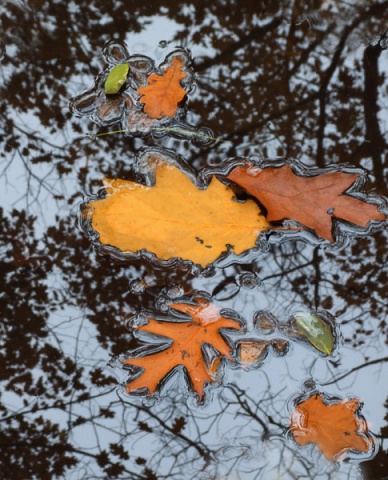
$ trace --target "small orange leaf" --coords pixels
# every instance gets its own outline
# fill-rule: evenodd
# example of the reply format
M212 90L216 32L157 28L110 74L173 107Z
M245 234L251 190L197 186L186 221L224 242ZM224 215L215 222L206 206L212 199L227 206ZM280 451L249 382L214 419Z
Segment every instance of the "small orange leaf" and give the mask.
M240 186L257 199L267 210L267 221L272 222L288 219L296 221L305 226L314 230L321 237L333 242L332 225L332 218L343 219L365 228L371 220L385 221L387 217L378 211L377 206L360 200L345 193L358 178L360 174L352 174L339 171L326 173L315 176L303 177L295 174L289 165L285 165L279 168L255 168L251 163L243 166L238 166L229 173L228 178Z
M230 361L234 361L230 354L231 349L220 333L221 328L241 330L241 325L235 320L222 317L217 307L203 298L196 298L196 304L173 304L169 307L192 317L192 321L182 322L176 322L158 321L152 318L148 318L148 324L136 328L137 330L165 336L173 340L172 344L161 352L137 358L129 358L122 363L141 367L145 370L141 375L128 383L126 392L130 393L140 389L147 388L151 396L156 391L161 380L174 369L180 365L184 366L188 374L194 391L203 399L205 382L214 382L212 377L215 373L207 368L203 358L202 348L205 343L210 344L223 356L227 357Z
M359 399L342 400L331 404L327 404L323 402L322 395L318 394L314 394L308 399L297 405L291 416L291 432L296 441L299 445L303 446L310 442L316 443L318 447L330 461L336 460L345 453L351 450L359 452L368 452L372 449L374 444L373 437L369 434L367 424L364 418L358 413L361 408L361 404Z
M240 340L237 344L237 355L240 363L244 366L258 366L264 361L268 354L268 348L271 343L271 340Z
M281 339L275 339L272 341L272 345L274 352L280 356L282 356L286 354L288 352L289 348L289 343L287 340Z
M181 87L180 81L186 77L186 73L182 70L184 60L180 57L174 57L171 62L171 65L164 69L165 73L163 75L151 74L148 78L148 85L140 87L137 91L142 96L139 101L144 104L144 110L150 118L160 119L164 116L171 117L175 116L177 112L178 104L188 92Z
M145 249L153 253L161 260L167 260L178 257L205 266L214 261L231 245L233 250L237 254L254 247L260 231L267 230L269 226L256 204L252 201L241 203L233 201L234 193L214 177L206 190L202 190L196 187L184 173L174 166L159 162L156 172L156 183L150 187L124 180L104 180L109 192L107 198L88 203L93 229L99 233L101 243L113 246L124 252L137 252Z

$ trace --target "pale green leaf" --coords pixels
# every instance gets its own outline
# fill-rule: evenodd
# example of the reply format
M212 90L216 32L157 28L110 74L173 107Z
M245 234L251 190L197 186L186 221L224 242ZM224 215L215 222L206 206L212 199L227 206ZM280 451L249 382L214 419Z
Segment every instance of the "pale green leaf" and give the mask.
M322 353L329 355L332 353L334 346L334 337L332 328L327 320L313 313L307 312L298 312L293 315L295 324L299 333L313 346Z
M125 84L129 70L129 66L126 62L113 67L108 76L105 82L104 87L106 94L114 94L118 93L121 87Z

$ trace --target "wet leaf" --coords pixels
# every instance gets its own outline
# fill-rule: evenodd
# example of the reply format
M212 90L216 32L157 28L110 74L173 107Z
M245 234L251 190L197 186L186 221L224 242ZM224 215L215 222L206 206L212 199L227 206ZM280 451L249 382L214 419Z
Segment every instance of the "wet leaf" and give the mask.
M129 65L126 63L122 63L124 64L117 65L112 68L106 80L104 85L104 89L106 94L117 94L126 81L129 69Z
M368 452L373 449L374 444L373 437L369 434L367 424L364 418L358 413L361 408L361 404L359 399L340 400L333 403L324 403L323 398L321 394L314 394L311 397L297 405L292 413L290 430L294 438L299 445L303 446L311 442L316 443L318 447L329 460L338 460L340 456L350 451L364 452Z
M378 209L376 205L372 205L345 193L359 177L359 174L352 174L339 171L321 174L316 176L303 177L295 174L289 165L285 165L279 168L255 168L251 163L243 166L238 166L229 173L228 178L240 186L256 198L267 209L267 221L272 222L288 219L296 221L306 227L314 230L317 235L330 241L334 241L332 231L333 227L332 218L342 219L365 228L371 220L385 221L386 217Z
M268 311L259 311L255 313L253 321L255 328L265 334L270 334L274 332L278 323L276 317Z
M148 85L140 87L137 91L142 96L140 102L144 104L144 110L150 118L154 118L159 119L165 116L172 117L176 115L179 101L180 103L188 92L181 86L180 81L186 77L186 73L182 69L184 60L180 57L174 57L171 61L170 66L166 67L164 75L151 74L148 78Z
M274 352L279 356L283 356L288 353L289 349L289 343L287 340L281 339L274 339L271 344Z
M174 342L163 351L146 356L135 358L129 358L122 363L140 367L145 370L141 375L128 383L127 388L127 393L146 388L151 396L157 389L161 380L178 366L184 366L186 370L194 391L198 393L199 397L203 399L205 383L214 381L208 370L204 361L202 349L205 344L209 344L213 347L223 356L234 362L230 352L231 348L221 335L220 329L228 329L241 330L241 325L235 320L222 317L217 307L203 298L195 298L196 304L179 303L170 305L170 308L191 316L192 320L183 322L158 321L152 318L148 318L148 324L137 327L138 331L147 332L167 337Z
M105 180L108 196L104 199L88 203L91 211L93 229L99 233L101 243L114 246L124 252L137 252L144 249L155 254L159 259L166 260L177 257L205 266L214 261L227 249L227 245L233 245L233 251L237 254L254 247L259 232L270 228L254 201L240 203L233 201L233 192L214 177L206 190L202 190L196 187L189 178L176 167L162 163L156 168L156 183L151 187L125 180Z
M271 343L271 341L259 340L240 340L237 344L237 356L240 363L244 366L249 366L256 367L260 366L265 359L268 355L268 347Z
M328 355L331 355L334 347L334 336L332 327L327 320L313 313L307 312L298 312L293 315L295 325L298 332L319 351Z

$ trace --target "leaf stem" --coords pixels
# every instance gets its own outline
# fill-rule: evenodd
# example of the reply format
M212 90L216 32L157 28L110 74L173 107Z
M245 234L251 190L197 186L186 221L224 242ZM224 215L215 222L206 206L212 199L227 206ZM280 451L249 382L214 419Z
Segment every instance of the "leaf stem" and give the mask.
M160 131L180 133L180 134L189 135L197 137L204 139L213 140L219 142L227 142L225 140L215 137L201 133L184 129L177 127L151 127L151 130L156 131ZM110 132L105 132L97 134L93 134L94 139L95 138L110 135L128 132L130 130L127 129L123 130L118 130Z

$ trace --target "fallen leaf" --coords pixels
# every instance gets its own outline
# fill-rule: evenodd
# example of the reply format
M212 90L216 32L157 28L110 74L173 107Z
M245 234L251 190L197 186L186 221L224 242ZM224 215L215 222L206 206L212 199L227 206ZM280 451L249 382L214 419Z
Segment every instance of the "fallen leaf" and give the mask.
M291 420L291 432L294 438L299 445L303 446L310 442L316 443L318 447L330 461L338 460L340 456L350 451L365 452L369 452L374 446L373 437L369 434L367 424L364 418L358 413L361 408L361 404L359 399L342 400L327 404L324 402L321 394L314 394L309 398L297 405L292 413Z
M165 72L163 75L151 74L148 78L148 85L138 88L137 92L141 95L140 102L144 104L144 110L149 117L159 119L165 116L172 117L176 115L179 101L180 103L188 92L181 86L180 81L186 77L186 73L182 69L184 60L180 57L174 57L171 61L171 65L165 68Z
M176 167L162 162L156 169L156 183L150 187L126 180L105 180L108 196L104 199L88 203L94 230L100 234L100 243L113 246L124 252L137 252L145 249L153 253L161 260L167 260L178 257L184 260L189 260L204 267L215 260L232 245L233 251L237 254L254 247L259 232L268 229L269 225L261 214L258 206L252 200L242 204L232 200L234 193L214 177L206 190L202 190L196 187L188 177Z
M254 327L261 332L266 334L270 334L274 332L277 326L278 321L275 316L271 313L267 311L263 310L264 311L259 311L255 313L253 321L254 323Z
M200 141L211 140L211 135L204 135L201 129L196 129L186 124L180 120L178 125L176 116L179 102L189 93L194 83L194 78L190 53L182 48L175 49L164 59L162 64L156 67L154 60L147 56L138 54L132 55L122 46L118 57L110 50L103 53L104 58L111 66L107 77L105 70L99 73L95 80L93 87L81 93L70 100L70 110L74 114L91 120L101 127L112 127L116 125L121 126L116 130L123 130L126 136L135 136L152 134L156 136L174 135L181 138L189 136ZM164 124L155 125L161 117ZM115 133L116 129L112 132L102 132L103 135ZM112 67L118 61L123 62Z
M287 340L281 339L274 339L271 344L274 352L279 356L283 356L288 353L289 349L289 343Z
M268 355L268 348L271 343L271 340L253 340L245 339L237 342L237 355L239 362L242 365L246 367L259 367L264 361Z
M126 63L122 63L124 64L117 65L112 68L108 76L105 81L104 88L106 94L117 94L126 81L129 69L129 65Z
M267 221L272 222L288 219L296 221L304 226L312 229L321 237L333 242L332 225L332 218L342 219L365 228L371 220L386 220L385 215L378 211L377 206L362 201L345 193L359 177L359 174L346 173L341 171L326 173L315 176L304 177L296 175L288 164L278 168L256 168L251 164L233 168L227 178L233 181L257 199L267 209Z
M302 336L313 346L319 351L327 355L331 355L334 348L334 334L333 329L328 320L316 314L309 312L298 312L293 315L293 319L297 332Z
M199 397L203 399L205 383L214 381L204 361L202 347L206 344L210 344L223 356L234 362L230 353L231 349L220 333L220 329L228 329L241 330L241 325L235 320L222 317L217 307L203 298L195 298L196 304L179 303L170 305L172 309L179 311L192 317L192 321L182 322L176 322L158 321L152 318L148 318L148 324L136 328L140 331L165 336L173 340L172 344L162 351L154 354L136 358L129 358L122 363L141 367L145 370L141 375L128 383L127 388L128 393L144 388L148 389L150 396L156 391L162 379L178 366L182 365L186 370L194 391L198 393Z

